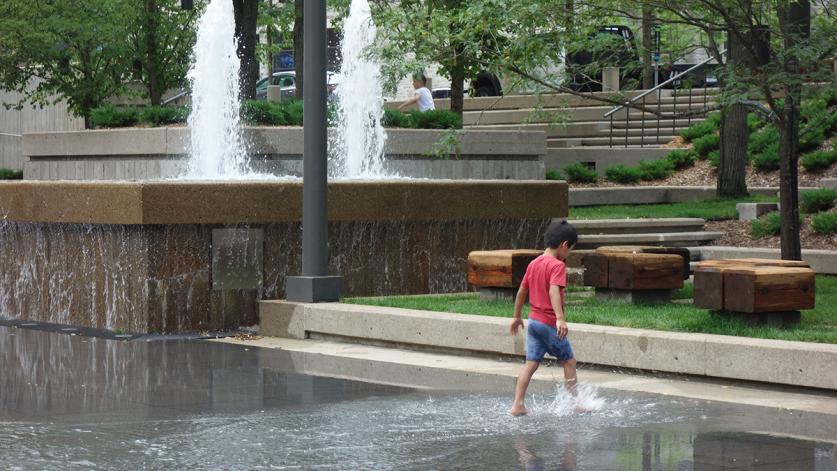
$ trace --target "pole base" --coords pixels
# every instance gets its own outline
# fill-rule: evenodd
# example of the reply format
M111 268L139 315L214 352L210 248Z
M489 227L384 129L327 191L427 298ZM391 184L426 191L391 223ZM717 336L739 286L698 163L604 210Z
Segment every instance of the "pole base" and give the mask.
M340 300L342 288L342 276L318 276L314 277L306 276L292 276L286 278L285 290L287 301L312 303L323 302L336 302Z

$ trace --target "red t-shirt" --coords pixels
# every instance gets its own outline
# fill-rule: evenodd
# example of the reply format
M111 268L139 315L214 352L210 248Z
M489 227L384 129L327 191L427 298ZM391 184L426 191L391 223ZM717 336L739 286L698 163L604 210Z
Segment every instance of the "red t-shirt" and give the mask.
M531 308L528 319L533 319L555 328L557 319L549 298L549 288L553 285L559 286L562 308L564 301L564 291L566 284L566 266L564 262L547 254L542 254L529 264L521 284L521 288L527 288L529 292L529 300Z

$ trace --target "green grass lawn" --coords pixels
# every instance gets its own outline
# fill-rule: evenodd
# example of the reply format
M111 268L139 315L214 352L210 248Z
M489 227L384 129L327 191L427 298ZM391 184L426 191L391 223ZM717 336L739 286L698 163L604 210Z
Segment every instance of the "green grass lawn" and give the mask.
M777 202L777 197L755 195L747 198L735 199L711 199L693 202L662 204L636 205L618 205L579 207L569 207L569 219L613 219L636 218L700 218L712 220L737 219L736 204L742 202Z
M817 309L802 312L802 323L792 329L782 329L771 327L749 327L733 315L728 316L696 308L689 304L634 305L613 301L604 302L591 298L584 298L575 293L567 294L567 317L569 322L684 332L705 333L751 337L829 343L837 343L837 276L817 276ZM446 312L504 317L511 317L513 313L513 301L480 301L476 293L439 296L402 296L367 298L348 298L343 301L349 303L384 306ZM674 298L689 298L693 292L690 284Z

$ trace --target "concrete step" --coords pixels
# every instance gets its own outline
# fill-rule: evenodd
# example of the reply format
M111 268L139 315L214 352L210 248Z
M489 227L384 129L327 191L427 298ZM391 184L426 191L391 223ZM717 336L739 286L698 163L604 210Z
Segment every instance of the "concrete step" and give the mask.
M565 138L576 137L593 137L600 136L602 132L609 129L608 123L604 122L572 122L556 125L541 123L511 124L487 125L471 125L467 126L467 130L504 131L541 131L545 132L548 138L557 138L561 137Z
M660 124L661 128L671 128L673 123L678 128L687 128L705 120L704 118L694 118L692 119L678 119L673 121L670 119L665 120L661 119ZM629 121L621 120L613 122L613 129L623 129L627 126L630 128L639 127L642 121L633 119ZM652 119L645 118L646 128L650 123L652 123L655 128L657 124L657 118L655 117Z
M579 235L610 234L646 234L651 232L658 233L670 233L697 232L702 231L706 220L699 218L648 218L646 219L618 219L574 220L570 221L576 229Z
M611 139L605 135L605 137L589 138L555 138L547 139L547 148L560 148L580 146L590 146L607 147L611 145ZM657 144L663 144L672 140L676 136L670 135L662 136L645 136L644 139L638 136L634 137L627 138L627 145L639 147L644 144L650 146ZM612 139L612 143L613 147L625 147L626 140L623 135L621 138L616 138Z
M613 245L643 245L677 247L688 247L707 244L724 236L723 232L710 232L698 231L696 232L687 232L665 233L661 232L632 234L580 234L576 247L580 249L587 249Z
M463 124L467 126L474 125L511 124L518 124L526 122L535 123L550 123L559 121L572 122L591 122L610 121L610 117L605 118L604 114L611 110L612 106L593 106L578 108L561 108L537 110L529 108L510 110L492 110L472 112L464 112L463 117ZM654 109L664 112L684 111L688 109L697 110L702 109L702 105L689 108L684 105L676 106L672 104L666 104ZM644 115L646 119L656 118L654 114L630 110L630 120L641 119ZM613 115L614 122L624 120L627 115L627 111L623 109Z
M824 188L837 190L837 178L828 178L826 179L822 179L821 182L821 186Z
M627 129L614 129L612 133L614 138L619 137L624 138L625 135L638 137L643 135L647 138L657 135L657 129L656 122L650 122L646 121L644 129L639 122L635 128L632 121L631 127ZM659 129L659 135L678 135L687 128L685 127L674 127L661 125ZM599 132L599 136L607 136L611 135L611 130L605 129Z

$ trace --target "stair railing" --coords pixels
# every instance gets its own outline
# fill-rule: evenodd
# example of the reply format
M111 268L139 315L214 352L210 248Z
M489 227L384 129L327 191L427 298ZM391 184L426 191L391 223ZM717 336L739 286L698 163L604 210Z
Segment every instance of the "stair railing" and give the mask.
M654 144L659 144L662 128L662 113L661 109L662 95L662 88L673 83L672 95L673 99L672 110L672 134L677 135L677 111L678 91L682 83L680 79L712 61L715 57L710 57L677 74L676 74L652 88L628 100L623 104L615 107L604 114L603 118L609 118L609 147L613 147L614 141L614 114L625 108L624 134L625 132L624 146L629 147L631 111L636 103L641 100L640 115L641 122L640 126L640 147L644 147L646 138L647 97L656 92L656 135L653 140ZM692 87L688 91L688 101L687 126L691 126L693 98ZM708 104L708 87L704 79L703 94L704 111ZM721 56L726 53L726 48L720 51Z

